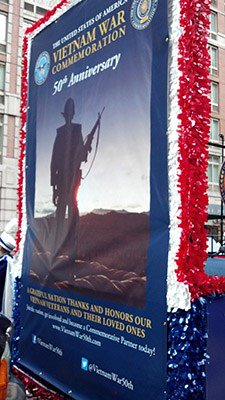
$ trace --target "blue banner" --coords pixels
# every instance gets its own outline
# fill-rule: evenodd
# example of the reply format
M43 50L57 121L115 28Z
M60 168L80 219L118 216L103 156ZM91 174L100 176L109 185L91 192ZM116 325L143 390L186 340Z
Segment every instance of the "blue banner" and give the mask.
M160 400L165 398L166 380L166 286L169 228L167 138L167 63L168 51L167 2L144 0L84 0L73 7L33 38L30 55L26 167L26 192L27 230L23 262L21 318L20 363L73 398L79 400L139 399Z

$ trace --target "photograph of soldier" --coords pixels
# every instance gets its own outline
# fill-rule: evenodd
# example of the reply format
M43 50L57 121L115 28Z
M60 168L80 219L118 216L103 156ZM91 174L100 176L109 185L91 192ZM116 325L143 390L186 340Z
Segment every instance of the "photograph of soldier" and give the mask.
M84 142L82 134L82 125L72 122L75 114L75 106L73 98L67 98L62 114L65 120L65 124L57 129L57 134L54 143L51 160L50 171L52 191L52 202L56 208L55 233L55 248L58 254L62 253L62 247L65 241L67 244L67 257L75 259L76 257L77 238L78 230L79 214L77 196L82 177L81 162L87 162L88 156L92 149L91 147L95 132L100 125L100 113L98 116L96 123ZM66 221L66 214L67 216L67 224Z
M35 98L31 108L32 116L29 121L30 137L30 147L34 162L33 167L27 170L28 182L34 182L34 190L28 193L31 206L30 240L31 244L31 260L28 259L31 279L41 285L65 292L105 299L140 307L145 307L149 240L150 234L150 161L151 143L150 139L151 119L155 116L150 113L151 71L152 60L151 43L145 40L148 31L142 31L146 53L139 44L138 32L127 28L126 36L83 59L56 74L49 74L45 82L35 88ZM134 64L134 53L138 56L139 62ZM34 59L38 58L40 49L38 47ZM64 84L56 89L56 82ZM52 41L48 46L51 54ZM96 28L96 39L100 33ZM67 27L61 26L66 33ZM32 136L34 129L37 135ZM93 74L89 71L99 71Z

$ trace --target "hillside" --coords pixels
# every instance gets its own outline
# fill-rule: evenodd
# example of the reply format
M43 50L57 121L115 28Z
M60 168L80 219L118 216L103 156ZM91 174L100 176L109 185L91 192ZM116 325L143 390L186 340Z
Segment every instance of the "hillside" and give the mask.
M149 216L145 214L131 213L120 213L113 211L103 215L91 213L81 217L80 220L78 250L78 258L84 260L97 261L107 266L135 272L140 276L146 275L146 270L147 252L149 240Z
M80 217L77 254L75 258L71 259L66 245L57 252L54 246L54 233L55 219L51 217L36 219L36 239L33 243L33 247L31 263L31 278L44 286L53 286L59 289L85 295L112 300L141 307L145 305L146 285L146 266L149 237L149 217L146 213L142 214L112 211L104 213L91 213Z

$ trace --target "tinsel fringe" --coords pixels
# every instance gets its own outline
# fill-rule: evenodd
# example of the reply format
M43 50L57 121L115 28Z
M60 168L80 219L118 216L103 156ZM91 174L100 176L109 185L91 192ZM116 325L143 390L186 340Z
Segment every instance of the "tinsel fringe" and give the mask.
M19 250L21 239L21 231L23 216L23 196L24 174L24 163L25 159L26 139L26 130L27 108L27 104L28 82L28 57L27 59L28 40L26 36L25 36L23 41L22 54L23 52L22 63L21 100L20 111L21 126L20 130L19 141L19 148L18 171L18 175L17 198L17 205L18 225L18 229L16 239L17 246L15 251Z
M178 191L178 115L180 112L177 95L179 84L179 79L180 73L178 69L178 41L181 34L181 28L179 23L180 9L180 0L174 0L169 2L169 27L170 31L169 64L169 82L168 133L168 151L169 179L169 195L170 217L170 242L168 258L167 291L167 305L168 311L175 311L180 308L188 310L191 306L190 295L188 285L182 282L178 282L176 272L176 255L179 248L181 233L181 229L179 226L179 218L180 212L179 208L181 204L181 197Z
M69 398L62 395L56 394L55 392L51 391L43 386L36 380L32 378L23 371L16 367L13 367L12 371L16 378L20 380L23 384L26 390L26 393L29 397L26 398L30 398L31 394L35 400L69 400Z
M192 303L191 309L187 312L183 310L178 310L177 312L168 314L168 351L167 400L205 400L206 396L206 365L208 361L207 348L207 302L203 298Z
M209 138L210 116L211 112L210 105L210 86L209 73L210 59L208 47L210 0L180 0L180 24L183 30L179 40L179 56L178 63L181 74L179 82L178 99L180 110L179 118L180 122L178 129L179 135L179 186L181 201L180 226L182 230L180 246L177 255L177 271L178 281L189 284L192 300L214 293L223 293L225 289L225 278L209 277L204 271L204 263L207 257L206 231L204 225L207 221L207 210L208 200L207 191L208 187L207 178L208 156L207 145Z

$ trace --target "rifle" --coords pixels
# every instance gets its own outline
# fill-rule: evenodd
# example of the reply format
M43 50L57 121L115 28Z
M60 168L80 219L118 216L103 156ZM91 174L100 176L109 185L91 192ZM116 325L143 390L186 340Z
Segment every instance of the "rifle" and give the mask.
M90 133L88 134L85 145L85 148L87 152L87 154L91 152L92 148L93 147L91 147L95 132L100 122L100 120L105 109L105 107L104 106L101 113L98 113L98 117L96 122ZM86 156L86 160L87 162L87 158Z

